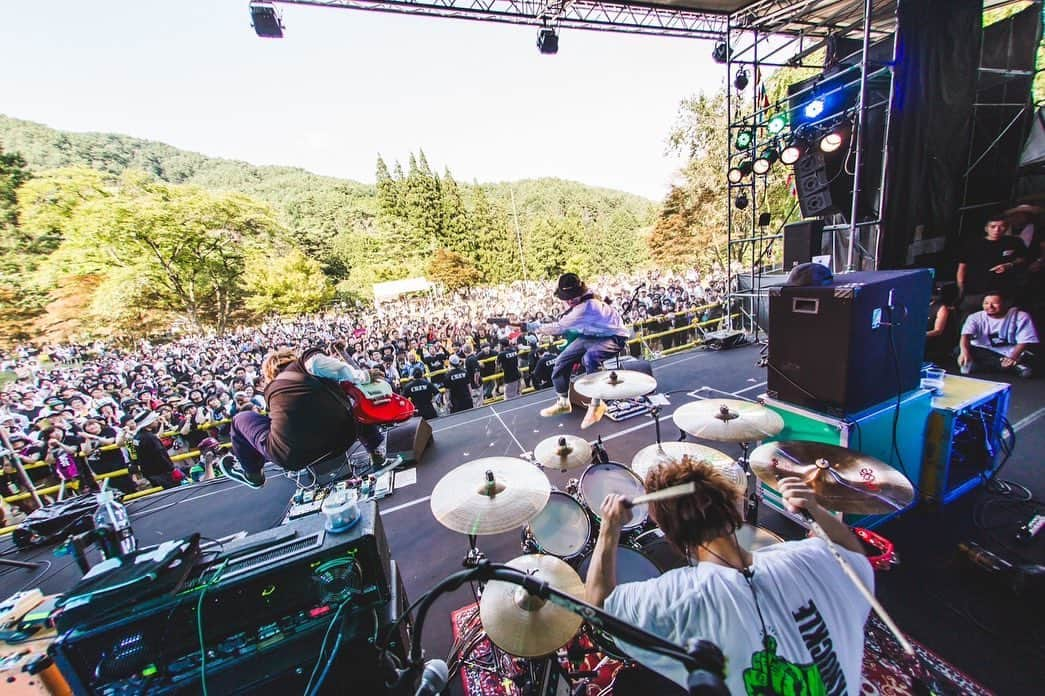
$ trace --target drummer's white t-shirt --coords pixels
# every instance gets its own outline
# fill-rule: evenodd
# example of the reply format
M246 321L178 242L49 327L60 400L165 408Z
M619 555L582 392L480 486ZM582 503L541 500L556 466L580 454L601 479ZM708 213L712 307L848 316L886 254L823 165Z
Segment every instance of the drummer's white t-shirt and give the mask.
M727 685L732 695L760 693L768 672L776 685L796 684L795 693L820 693L835 696L860 693L864 627L870 607L820 539L810 539L771 546L753 553L753 581L767 630L777 643L771 652L763 647L761 626L750 586L739 571L710 563L672 570L653 580L618 585L605 601L605 609L615 616L684 647L689 639L708 639L720 647L727 658ZM688 674L679 662L626 645L627 652L645 666L685 686ZM874 586L873 570L865 556L837 547L871 591Z

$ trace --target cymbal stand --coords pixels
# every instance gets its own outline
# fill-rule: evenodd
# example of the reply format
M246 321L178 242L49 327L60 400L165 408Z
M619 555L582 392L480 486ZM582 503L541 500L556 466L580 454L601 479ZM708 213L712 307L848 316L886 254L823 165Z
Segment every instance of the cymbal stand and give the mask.
M470 653L461 658L460 663L482 671L497 674L500 683L509 677L501 670L502 665L503 653L488 637L480 622L481 639L486 638L490 646L489 660L493 664L487 664L475 658L470 657ZM462 563L463 567L473 569L488 561L485 555L479 548L477 534L468 534L469 549ZM481 578L468 583L478 614L482 593L485 587L485 581ZM473 646L477 645L479 641L476 641Z
M745 474L747 482L745 510L745 521L750 524L757 526L759 505L762 497L760 484L758 480L753 474L750 467L749 458L750 443L744 442L737 443L741 449L741 455L737 460Z

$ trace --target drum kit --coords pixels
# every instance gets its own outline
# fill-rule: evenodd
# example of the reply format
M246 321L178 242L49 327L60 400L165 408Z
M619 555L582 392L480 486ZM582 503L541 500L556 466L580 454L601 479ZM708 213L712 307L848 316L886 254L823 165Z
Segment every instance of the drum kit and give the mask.
M507 564L547 581L550 585L583 599L585 578L600 524L600 504L610 492L632 499L631 518L623 525L617 551L617 582L645 581L692 562L675 549L649 517L643 480L654 467L687 456L708 462L758 504L759 489L756 478L776 489L779 479L795 475L807 481L826 510L875 514L903 508L913 499L913 488L901 474L878 460L845 448L810 442L770 442L748 452L749 444L778 435L785 425L779 415L759 403L732 399L710 399L682 405L672 417L681 432L710 441L739 444L743 455L737 460L714 448L690 442L661 442L658 407L651 408L657 426L657 442L641 449L628 465L610 461L600 439L594 446L576 435L559 435L537 443L531 458L491 457L470 461L450 471L435 485L430 502L433 515L446 528L469 536L469 549L464 564L472 567L485 558L478 548L477 537L521 529L523 554ZM518 586L492 581L474 588L481 628L496 650L524 660L537 686L533 693L549 693L545 677L554 670L574 688L604 678L607 661L619 660L617 668L630 663L611 642L577 615L532 596ZM657 388L652 376L618 369L586 375L575 382L575 389L592 398L611 399L641 397ZM749 505L748 523L737 534L740 544L752 551L784 541L781 537L756 525ZM566 656L579 654L602 656L597 669L578 669ZM579 478L570 478L563 490L554 489L547 474L553 472L580 472Z

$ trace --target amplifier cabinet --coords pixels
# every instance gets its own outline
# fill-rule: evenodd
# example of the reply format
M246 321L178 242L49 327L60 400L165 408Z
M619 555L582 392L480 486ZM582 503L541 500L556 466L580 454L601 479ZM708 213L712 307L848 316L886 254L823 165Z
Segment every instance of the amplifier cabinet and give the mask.
M919 386L932 278L927 270L848 273L836 276L832 285L809 287L784 286L769 288L769 338L767 390L771 397L822 412L838 415L857 413ZM894 351L899 364L899 381L894 360Z
M949 503L985 482L997 469L1001 460L1001 442L1003 427L1008 411L1011 388L1009 384L947 374L942 392L934 397L928 423L924 462L922 467L921 488L923 498L930 502Z

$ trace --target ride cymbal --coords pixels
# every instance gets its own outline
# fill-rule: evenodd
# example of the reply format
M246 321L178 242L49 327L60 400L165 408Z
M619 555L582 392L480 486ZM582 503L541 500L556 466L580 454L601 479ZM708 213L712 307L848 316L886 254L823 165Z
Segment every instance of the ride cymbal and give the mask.
M480 617L483 627L491 641L507 653L521 657L536 657L552 653L567 643L578 631L583 621L579 615L530 594L520 586L502 581L489 581L480 600ZM539 554L527 554L508 561L508 565L548 582L551 586L583 600L584 585L577 572L564 561L554 556Z
M441 524L454 531L471 535L498 534L524 525L538 515L547 502L551 491L550 482L542 471L524 460L510 457L490 457L472 461L459 466L442 477L432 491L430 502L432 513Z
M533 454L535 461L545 468L556 469L563 471L584 467L592 461L592 447L585 439L572 435L561 435L548 438L538 443L534 449Z
M643 396L652 392L657 388L657 382L653 377L642 372L627 370L604 370L599 372L588 374L578 378L573 384L576 391L585 397L607 400L623 399Z
M904 508L914 500L914 490L910 481L897 470L875 458L840 446L806 441L784 441L767 443L751 451L749 462L752 470L758 478L775 490L779 490L778 479L790 476L801 478L812 488L820 505L829 510L857 514L881 514L895 512Z
M746 476L740 466L729 456L715 449L695 443L671 441L660 444L653 444L643 448L635 455L631 463L632 470L644 480L650 469L666 461L679 460L684 456L706 461L727 476L729 480L741 487L746 486Z
M672 416L675 423L681 430L695 437L722 442L752 442L777 435L784 427L783 419L775 412L761 404L734 399L707 399L686 404L677 409Z

